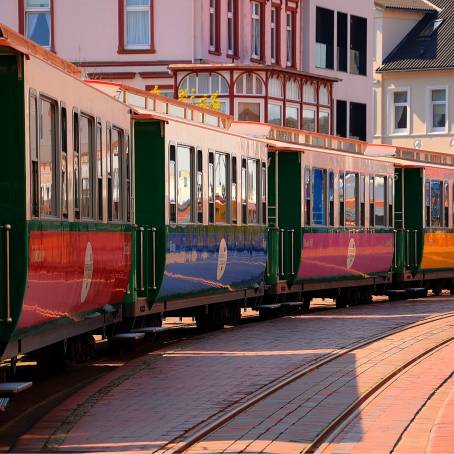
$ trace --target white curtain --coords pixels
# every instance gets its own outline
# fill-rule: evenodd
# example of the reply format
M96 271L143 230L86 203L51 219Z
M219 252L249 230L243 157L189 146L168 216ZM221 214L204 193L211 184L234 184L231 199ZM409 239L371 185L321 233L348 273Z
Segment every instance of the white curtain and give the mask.
M148 11L127 11L126 16L126 38L127 45L132 47L137 46L150 46L150 19Z
M50 36L51 18L49 13L27 13L27 31L26 29L27 37L43 46L50 46Z

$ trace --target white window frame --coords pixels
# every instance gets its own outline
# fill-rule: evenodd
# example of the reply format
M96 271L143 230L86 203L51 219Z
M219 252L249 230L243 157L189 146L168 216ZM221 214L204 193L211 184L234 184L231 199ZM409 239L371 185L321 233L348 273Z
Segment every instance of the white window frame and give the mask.
M49 46L41 46L49 50L52 46L52 17L51 0L43 0L48 2L48 7L27 7L27 0L25 0L25 10L24 23L25 35L28 39L28 28L27 30L28 21L27 17L29 13L36 14L49 14L50 18L49 29Z
M216 49L216 30L217 26L216 21L216 0L209 0L210 2L209 13L210 18L209 23L210 28L209 35L209 47L210 51L215 51ZM212 29L213 26L213 30ZM213 31L213 35L212 34Z
M260 55L261 51L261 10L262 6L259 2L253 1L251 3L251 32L252 30L251 39L251 57L255 59L261 59L262 56ZM258 27L258 42L256 42L255 37L256 36L255 31L255 27ZM258 51L258 54L254 52L257 47Z
M301 119L301 105L294 102L287 102L285 111L283 114L283 122L286 123L287 113L287 108L296 108L297 110L297 129L300 129ZM285 124L285 126L287 126L288 127L289 126Z
M449 91L448 86L433 86L427 87L427 119L426 123L427 127L427 133L437 134L442 133L448 133L449 115ZM433 122L433 105L445 105L445 109L446 121L445 126L441 128L439 127L434 127ZM432 101L432 92L435 90L444 90L446 94L445 101Z
M331 116L331 112L329 109L325 108L319 108L318 119L317 116L317 112L316 115L316 130L317 128L317 120L318 122L318 129L316 132L323 134L328 134L328 136L331 132L331 124L332 120ZM328 132L321 132L320 129L320 114L321 114L324 113L328 114Z
M271 61L274 65L275 64L277 60L277 53L278 55L277 48L278 37L277 34L278 29L277 26L277 20L278 8L272 5L271 10L271 40L270 45L271 57ZM273 41L274 38L274 43Z
M408 135L410 132L411 110L411 92L409 87L396 87L388 90L388 118L390 119L389 130L389 135ZM399 128L395 129L395 106L407 106L407 128ZM394 104L394 94L397 92L407 92L407 102Z
M295 15L291 12L286 12L286 27L287 49L287 55L286 60L287 66L291 67L294 64L293 60L294 50L293 48L295 40L294 39L294 21ZM291 52L288 52L290 48ZM290 20L290 25L289 23Z
M151 4L152 0L149 0L148 6L145 5L129 6L128 7L127 0L123 0L124 2L124 41L125 49L130 50L137 50L150 49L151 45L152 38L151 33ZM128 12L148 12L148 14L150 29L149 42L140 45L134 44L129 44L127 41L127 16Z
M227 0L227 50L229 55L233 55L235 52L235 39L236 41L235 32L235 0ZM229 39L229 33L230 31L231 41Z
M280 124L276 126L283 126L285 121L285 115L283 103L278 101L273 100L273 101L268 102L267 110L268 116L268 123L269 121L269 113L270 106L273 106L281 108L280 109L281 116L280 120ZM275 125L274 122L273 125Z
M265 109L264 100L262 99L258 99L253 97L249 98L244 97L235 100L234 110L235 114L235 119L238 119L239 111L239 103L255 103L260 105L260 123L264 123L264 107Z

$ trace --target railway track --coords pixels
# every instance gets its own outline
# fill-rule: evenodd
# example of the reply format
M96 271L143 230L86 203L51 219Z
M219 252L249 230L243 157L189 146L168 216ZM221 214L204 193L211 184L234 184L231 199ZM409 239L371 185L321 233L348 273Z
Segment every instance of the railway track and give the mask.
M270 396L319 369L330 364L346 355L400 333L410 332L415 329L442 321L454 318L454 312L450 312L440 316L434 316L420 322L405 327L397 328L365 340L352 344L347 347L324 356L316 362L297 369L268 384L245 398L228 407L169 442L159 452L168 454L184 452L194 447L205 440L205 439L255 405L264 401ZM388 383L420 361L447 345L454 342L454 336L449 336L410 358L403 364L389 372L366 391L362 393L343 411L323 428L314 439L303 448L300 452L309 453L319 452L317 451L342 429L367 401L379 393Z

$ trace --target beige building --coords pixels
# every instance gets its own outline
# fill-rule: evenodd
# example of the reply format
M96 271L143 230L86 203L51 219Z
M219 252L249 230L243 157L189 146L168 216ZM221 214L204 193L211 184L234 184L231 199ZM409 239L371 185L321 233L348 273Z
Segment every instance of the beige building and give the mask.
M375 0L376 9L375 20L376 41L374 99L375 106L374 141L404 147L428 150L454 152L454 102L450 102L450 95L454 97L454 1L448 0Z

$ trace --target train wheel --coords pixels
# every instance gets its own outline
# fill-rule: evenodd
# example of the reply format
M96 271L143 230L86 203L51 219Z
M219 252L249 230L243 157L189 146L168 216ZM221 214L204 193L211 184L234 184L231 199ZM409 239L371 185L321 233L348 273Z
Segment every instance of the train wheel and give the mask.
M345 291L341 291L341 292L336 298L336 308L344 308L348 306L348 299L347 295Z
M356 306L361 304L362 302L362 293L360 289L351 289L349 293L349 298L351 307L352 306Z
M227 312L226 323L233 326L238 325L241 321L241 304L239 303L231 303L233 304L229 304L226 306Z
M432 292L435 296L440 296L442 293L442 289L440 288L434 288L433 287Z

